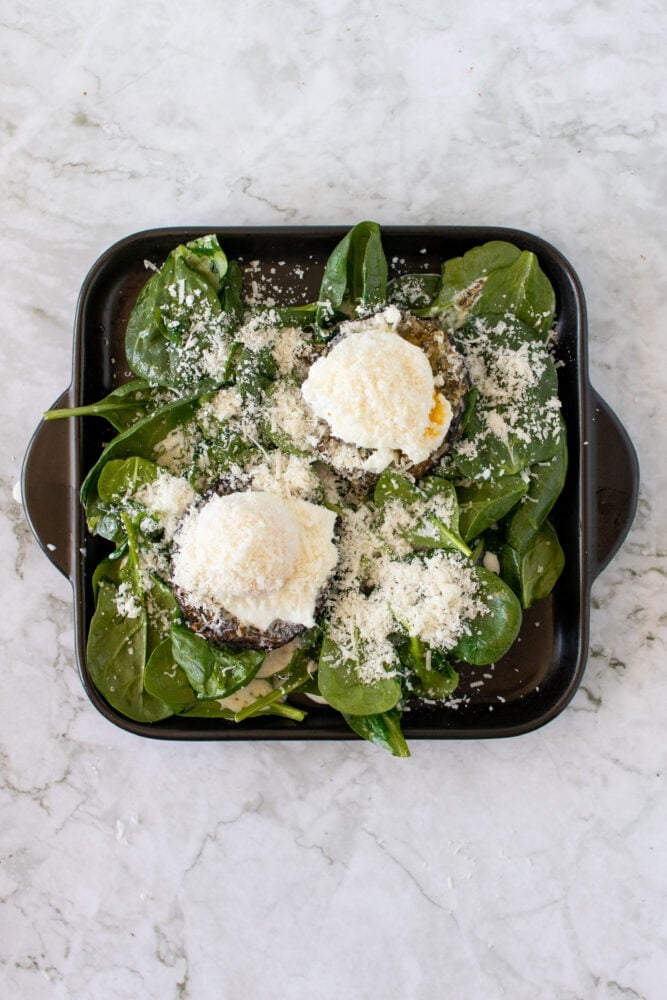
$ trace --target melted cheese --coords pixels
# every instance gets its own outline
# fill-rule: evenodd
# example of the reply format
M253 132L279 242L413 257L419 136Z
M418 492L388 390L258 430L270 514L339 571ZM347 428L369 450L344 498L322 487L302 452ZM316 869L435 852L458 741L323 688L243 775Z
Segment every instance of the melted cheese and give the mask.
M213 614L226 611L243 623L265 630L277 619L306 626L313 625L318 594L336 565L337 551L332 539L336 514L303 500L261 492L250 492L211 497L205 504L188 515L177 535L172 574L174 582L194 604Z
M350 331L328 353L313 364L302 387L302 395L315 415L328 424L333 435L346 443L375 451L368 464L368 471L379 472L390 463L396 450L403 452L415 464L424 461L443 441L452 417L451 405L436 389L430 363L424 351L395 333L393 319L390 308L367 322L350 324Z

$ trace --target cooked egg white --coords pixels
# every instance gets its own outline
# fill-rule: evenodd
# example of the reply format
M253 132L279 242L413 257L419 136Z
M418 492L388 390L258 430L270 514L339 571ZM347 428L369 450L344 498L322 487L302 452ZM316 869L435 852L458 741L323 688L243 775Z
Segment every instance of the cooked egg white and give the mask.
M187 515L177 535L172 568L173 581L192 603L213 614L224 610L248 625L265 630L277 619L306 626L313 625L318 594L336 565L337 551L332 539L336 514L306 501L258 491L221 496L215 495Z
M424 461L443 441L452 419L452 409L444 395L436 390L430 362L422 349L404 339L395 331L397 309L390 308L366 321L350 324L350 330L328 353L313 364L302 388L302 395L316 416L328 424L333 435L346 443L373 450L376 454L367 463L368 471L379 472L391 462L394 451L402 451L414 465Z

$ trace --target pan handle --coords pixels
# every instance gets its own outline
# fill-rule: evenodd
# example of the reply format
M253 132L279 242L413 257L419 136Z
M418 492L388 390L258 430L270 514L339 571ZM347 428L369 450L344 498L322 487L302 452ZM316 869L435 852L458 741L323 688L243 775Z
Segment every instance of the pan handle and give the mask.
M596 513L596 549L593 555L592 571L594 578L601 572L617 552L628 533L636 513L640 475L637 457L634 447L625 429L614 412L593 388L592 393L592 423L591 444L594 448L592 484L593 490L593 509Z
M73 420L62 419L40 423L33 434L24 457L21 480L22 502L28 522L40 546L51 562L68 578L73 579L73 546L74 518L78 516L78 500L74 484ZM71 385L53 405L53 409L73 406Z

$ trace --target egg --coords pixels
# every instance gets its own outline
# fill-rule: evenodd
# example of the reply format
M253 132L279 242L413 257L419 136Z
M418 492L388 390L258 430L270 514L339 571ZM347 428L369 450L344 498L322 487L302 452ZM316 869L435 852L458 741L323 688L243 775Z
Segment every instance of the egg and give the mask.
M257 491L211 496L187 515L175 538L175 549L172 559L172 581L181 597L211 617L224 614L232 616L244 625L265 631L276 620L308 627L314 624L318 595L337 563L338 555L333 536L336 515L327 509L297 498L284 498L271 493Z
M317 418L326 422L335 437L348 444L375 451L366 464L367 471L379 472L391 463L394 452L401 451L414 465L424 461L443 443L452 419L452 409L447 399L437 388L429 359L420 347L401 336L396 330L398 311L394 306L367 320L349 324L347 332L327 353L313 364L302 387L302 396Z

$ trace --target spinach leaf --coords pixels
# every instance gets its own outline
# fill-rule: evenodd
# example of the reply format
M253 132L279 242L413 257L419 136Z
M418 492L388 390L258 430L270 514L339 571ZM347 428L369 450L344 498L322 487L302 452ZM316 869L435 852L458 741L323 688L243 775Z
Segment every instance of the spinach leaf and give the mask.
M368 683L362 683L359 674L359 664L350 659L345 659L338 645L325 635L320 656L318 670L318 683L321 694L332 707L343 713L354 715L370 715L384 712L394 707L399 700L401 692L399 680L390 676Z
M566 432L564 423L561 418L561 428L557 452L549 462L532 466L527 493L523 501L506 523L506 540L508 545L520 552L525 550L539 530L551 511L564 486L568 461Z
M249 705L236 713L234 717L236 722L240 722L247 718L260 714L270 708L275 708L276 704L291 693L302 688L310 681L311 677L309 670L310 657L304 649L297 649L284 669L277 678L280 682L271 692L257 699Z
M312 326L315 322L318 307L316 303L309 303L298 306L279 306L271 307L271 312L277 321L275 325L286 327L295 327L304 328Z
M419 311L420 315L435 316L445 312L456 327L462 325L469 317L490 314L510 314L525 322L545 338L553 323L555 308L555 294L549 280L541 269L536 255L529 251L522 251L512 244L504 241L492 241L472 249L461 257L450 259L444 263L440 290L430 305Z
M157 646L170 636L172 624L180 620L181 615L180 608L171 587L155 574L151 573L149 577L148 591L145 596L148 615L148 649L150 655Z
M449 314L457 327L465 322L471 314L473 308L482 293L488 275L494 271L511 266L519 257L521 252L517 246L505 241L492 241L473 248L462 256L447 260L443 265L440 285L437 295L428 307L420 311L419 315L430 316L437 316L443 313Z
M173 252L174 256L182 257L187 267L201 275L211 286L216 293L220 292L230 265L225 254L220 247L217 236L213 234L208 234L178 247ZM238 268L234 261L234 266Z
M221 478L232 466L243 466L256 449L254 445L250 444L242 435L233 431L228 427L222 427L218 438L210 438L199 442L195 448L192 465L189 476L189 480L194 489L200 492L206 490L214 480Z
M545 346L534 338L529 328L519 320L506 317L485 317L460 330L460 342L476 366L483 372L486 383L480 390L476 405L468 421L465 436L458 441L450 454L463 479L494 481L502 476L514 475L530 465L551 459L558 447L560 435L559 404L557 398L557 376L554 363ZM526 370L532 373L530 378L525 376Z
M203 698L224 698L245 685L255 676L264 658L264 653L253 650L234 651L230 648L216 647L183 625L173 624L171 632L171 636L174 659L184 671L193 689Z
M230 261L222 285L220 295L222 310L230 320L230 329L238 327L242 324L244 316L244 307L242 294L243 278L241 269L236 261Z
M398 306L411 312L425 308L432 302L440 288L441 280L441 274L421 273L397 276L387 283L387 302Z
M119 549L107 556L95 567L91 582L94 601L97 602L100 581L105 580L117 586L120 584L122 576L123 554Z
M502 476L495 480L474 482L467 486L460 485L456 487L459 505L459 526L463 539L468 542L482 534L486 529L510 512L527 492L528 484L518 475Z
M154 409L167 401L165 388L158 386L151 386L146 380L136 379L118 387L97 403L68 408L63 408L47 411L44 415L44 420L50 420L76 416L102 416L118 431L125 430L146 414L148 410Z
M223 705L216 699L199 699L189 682L185 671L176 663L170 637L155 649L148 662L145 674L145 684L147 691L164 701L175 714L191 718L211 718L224 719L231 722L240 720L231 709ZM301 721L306 717L306 712L288 705L269 703L260 707L257 700L248 710L244 710L243 717L258 715L273 715Z
M513 644L520 630L522 618L521 605L510 587L497 575L481 567L475 567L480 586L479 597L487 609L486 613L477 615L470 623L470 633L461 637L452 652L457 658L475 666L487 665L501 658Z
M515 262L506 268L496 270L490 273L483 290L472 311L473 315L510 313L536 330L543 338L547 336L553 324L555 309L555 293L549 280L541 269L536 255L528 251L523 251Z
M441 548L458 550L469 556L471 551L459 534L459 514L456 490L450 481L437 476L426 476L417 484L392 471L385 471L380 476L374 490L374 501L381 510L391 500L397 501L404 507L417 509L417 505L428 504L429 499L438 498L442 503L435 509L446 512L441 516L431 510L415 513L415 524L401 534L413 547L421 549Z
M220 322L222 310L218 295L226 269L226 258L218 246L216 237L206 237L173 250L162 268L152 276L140 292L128 322L125 345L128 363L134 374L151 382L180 389L189 382L203 381L203 376L198 367L203 351L210 345L211 329ZM183 347L187 340L187 365L183 367Z
M432 650L418 637L412 637L397 647L397 652L402 665L407 669L406 686L409 694L429 700L443 700L449 697L459 685L459 675L448 662L443 652L437 649Z
M97 489L100 500L104 502L112 502L127 497L132 497L141 486L154 482L159 474L159 468L155 463L143 458L134 456L127 459L113 459L107 462L102 469L98 480Z
M98 523L105 512L100 506L98 490L98 482L103 469L109 461L134 457L144 458L153 461L157 458L156 447L167 437L170 432L186 426L195 414L198 403L198 396L187 396L167 404L139 421L113 439L87 475L81 487L80 498L85 509L88 523L91 530L100 533Z
M234 375L236 386L244 399L249 398L259 400L275 378L277 373L277 367L275 359L269 349L265 348L255 351L243 346L236 358Z
M146 665L144 679L145 688L152 695L168 705L172 712L179 714L189 707L193 707L197 702L197 697L187 678L185 672L176 662L173 652L171 638L167 637L155 648Z
M508 545L502 545L500 551L501 574L520 600L523 608L529 608L550 594L564 567L565 558L555 530L548 520L541 527L523 551L519 552Z
M380 227L374 222L362 222L351 229L335 248L327 261L319 293L315 321L318 327L327 327L340 318L356 318L362 313L375 311L386 302L387 290L387 265L381 241Z
M398 757L409 757L410 753L407 743L401 729L401 713L396 709L392 709L385 712L368 715L353 715L342 713L343 717L352 730L363 738Z
M167 704L146 691L144 685L144 675L147 647L147 616L144 609L131 619L118 611L118 588L107 579L99 579L97 603L90 627L87 645L87 666L94 685L112 706L130 719L140 722L153 722L168 717L172 712Z

